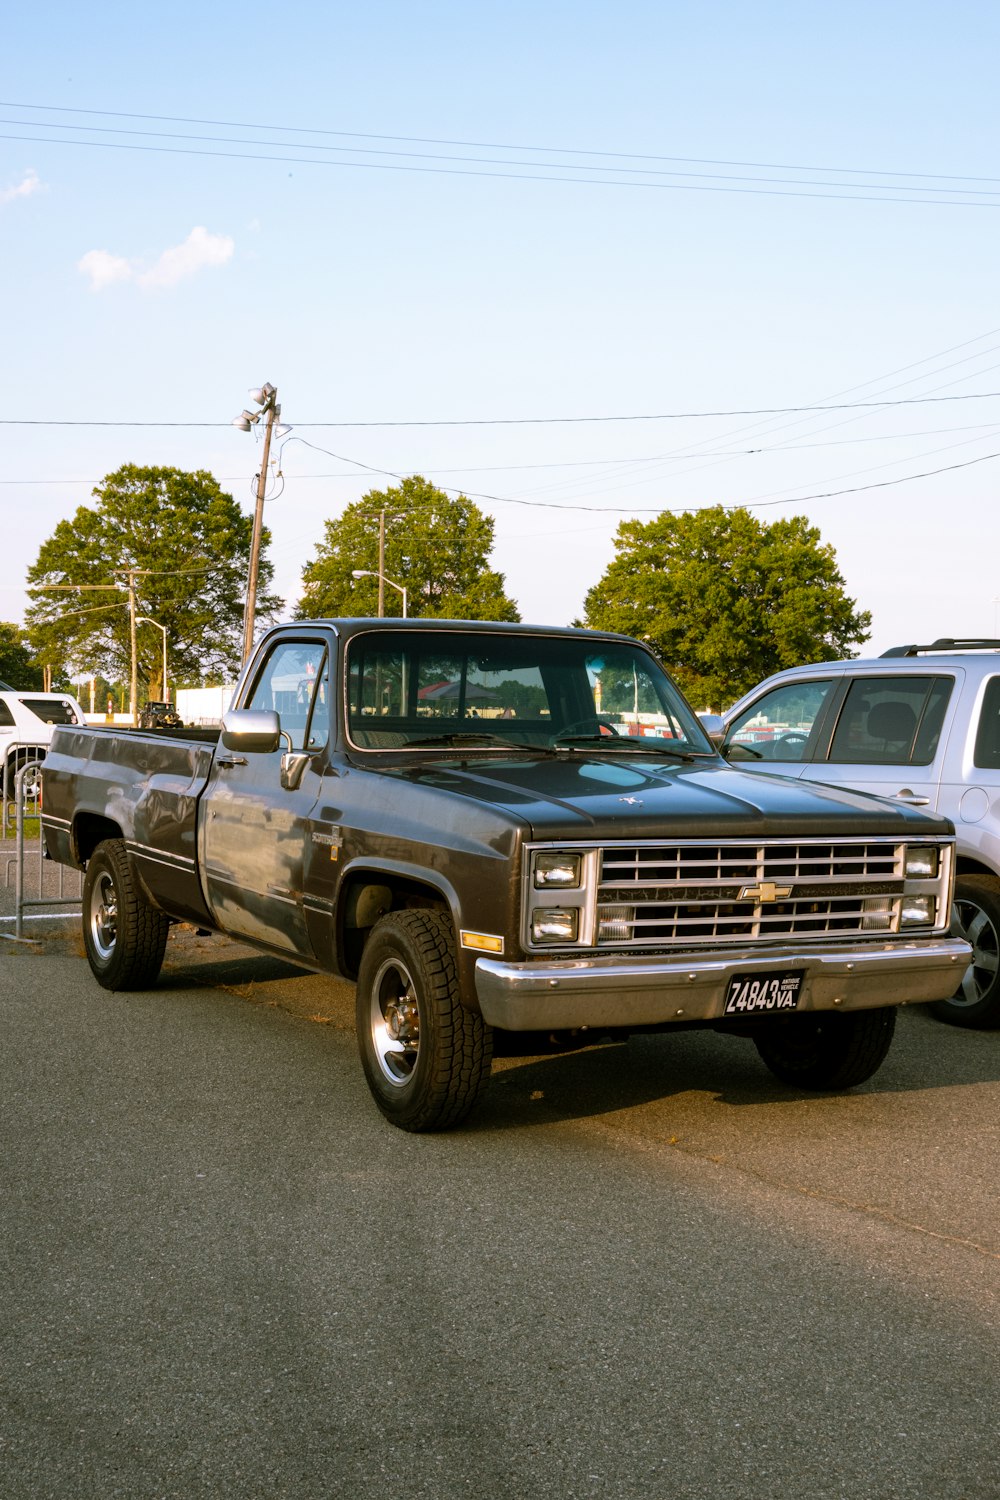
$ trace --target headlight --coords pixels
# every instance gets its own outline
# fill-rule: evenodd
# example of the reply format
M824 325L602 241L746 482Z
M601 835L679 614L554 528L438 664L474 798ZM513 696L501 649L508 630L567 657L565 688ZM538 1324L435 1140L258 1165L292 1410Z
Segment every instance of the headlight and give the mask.
M904 896L901 909L901 926L924 925L933 925L936 913L936 900L934 896L918 895L920 896Z
M532 941L536 943L560 943L573 942L577 940L579 924L579 910L575 908L534 908L531 917L531 931Z
M939 849L934 846L908 846L905 853L904 872L906 878L917 879L936 879L939 872Z
M569 888L578 888L580 884L582 859L580 853L556 852L536 853L534 864L534 884L537 889L556 887Z

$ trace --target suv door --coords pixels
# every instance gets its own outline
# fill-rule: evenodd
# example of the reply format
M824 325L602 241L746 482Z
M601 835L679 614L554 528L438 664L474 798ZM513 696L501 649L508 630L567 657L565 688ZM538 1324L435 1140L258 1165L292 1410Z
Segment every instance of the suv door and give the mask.
M803 768L803 778L865 791L933 810L938 807L941 760L950 722L949 707L955 697L955 673L860 673L846 676L846 689L820 758Z

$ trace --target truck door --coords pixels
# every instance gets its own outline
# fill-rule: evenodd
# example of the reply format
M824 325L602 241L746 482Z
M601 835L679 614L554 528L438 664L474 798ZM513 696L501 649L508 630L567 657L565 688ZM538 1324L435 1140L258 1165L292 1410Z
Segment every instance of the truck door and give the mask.
M309 757L296 786L282 785L282 755L290 748L286 741L273 753L237 754L219 745L202 803L199 852L209 906L222 931L310 958L312 951L307 932L304 902L304 866L312 835L311 815L319 798L330 735L330 659L323 640L306 632L300 637L280 639L268 653L241 708L275 710L294 750Z

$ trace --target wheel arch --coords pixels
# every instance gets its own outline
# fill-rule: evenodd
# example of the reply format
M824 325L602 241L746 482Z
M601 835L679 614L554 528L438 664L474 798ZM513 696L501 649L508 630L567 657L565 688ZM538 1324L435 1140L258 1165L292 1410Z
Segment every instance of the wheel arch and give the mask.
M74 820L72 831L72 849L76 862L81 868L85 868L98 845L105 840L123 838L123 830L114 820L102 815L87 812L79 814Z
M447 916L457 934L460 922L460 911L457 893L451 883L437 873L414 869L404 865L370 865L359 863L348 868L340 883L334 917L338 962L338 968L348 978L357 979L365 943L376 922L388 912L411 909L433 909Z
M981 861L969 855L958 855L955 863L956 878L971 875L987 877L995 882L1000 890L1000 876L997 871Z

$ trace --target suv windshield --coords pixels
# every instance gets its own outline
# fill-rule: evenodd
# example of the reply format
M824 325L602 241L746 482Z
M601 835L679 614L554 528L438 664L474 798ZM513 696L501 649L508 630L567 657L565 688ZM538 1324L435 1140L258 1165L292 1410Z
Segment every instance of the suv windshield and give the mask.
M365 633L350 640L347 651L346 716L349 740L358 748L384 750L439 746L491 748L597 747L606 751L647 749L666 754L714 754L704 730L672 682L647 652L628 643L526 634L508 636L470 631L408 631L404 629Z

